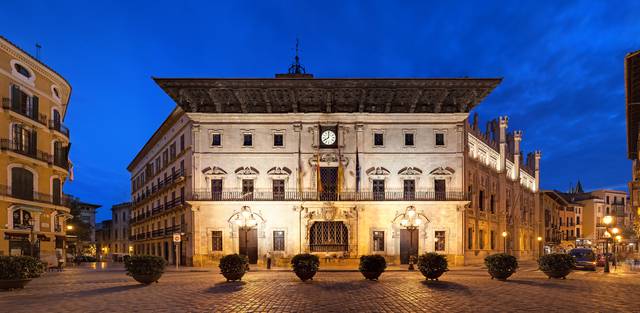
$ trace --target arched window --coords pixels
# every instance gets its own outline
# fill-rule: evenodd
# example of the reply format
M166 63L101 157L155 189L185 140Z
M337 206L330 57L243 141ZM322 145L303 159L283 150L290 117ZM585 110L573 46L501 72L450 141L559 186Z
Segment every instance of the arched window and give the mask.
M28 69L20 64L16 63L14 65L16 71L22 75L27 78L31 78L32 75Z
M34 191L33 184L34 180L33 173L26 169L17 167L11 168L12 178L11 193L13 197L28 200L33 200Z
M31 220L31 213L25 210L19 209L20 210L15 210L13 213L13 228L16 229L27 229L30 227L29 220Z

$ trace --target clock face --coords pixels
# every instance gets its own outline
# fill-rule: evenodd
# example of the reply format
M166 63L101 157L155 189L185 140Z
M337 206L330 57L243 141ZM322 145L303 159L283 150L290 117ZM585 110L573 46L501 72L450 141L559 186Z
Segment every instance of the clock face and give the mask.
M336 135L333 131L329 130L325 130L321 135L321 140L324 145L332 145L335 143L336 139Z

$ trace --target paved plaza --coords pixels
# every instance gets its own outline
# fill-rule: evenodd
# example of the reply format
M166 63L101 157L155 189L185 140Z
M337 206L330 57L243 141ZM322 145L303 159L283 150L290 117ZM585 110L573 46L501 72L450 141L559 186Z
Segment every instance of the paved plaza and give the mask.
M447 273L437 282L425 282L419 272L391 271L384 273L379 282L365 281L358 272L319 272L313 281L301 283L292 272L259 270L248 273L241 282L227 283L217 271L196 269L179 271L168 270L157 284L144 286L137 283L120 268L97 270L85 267L68 269L63 272L48 273L44 276L31 282L26 289L0 293L0 312L262 312L476 312L560 311L571 312L640 312L640 273L632 272L603 273L575 272L566 280L550 280L531 266L522 269L506 282L491 280L485 270L478 268L457 268Z

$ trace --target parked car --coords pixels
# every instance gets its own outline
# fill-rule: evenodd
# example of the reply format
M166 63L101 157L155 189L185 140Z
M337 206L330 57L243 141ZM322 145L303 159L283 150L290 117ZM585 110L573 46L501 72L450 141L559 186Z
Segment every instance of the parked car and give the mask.
M596 256L592 250L587 248L575 248L570 250L568 254L574 257L575 261L575 265L576 269L581 269L595 271L596 269Z
M90 256L76 256L74 260L75 263L90 262L95 262L98 260L94 257Z

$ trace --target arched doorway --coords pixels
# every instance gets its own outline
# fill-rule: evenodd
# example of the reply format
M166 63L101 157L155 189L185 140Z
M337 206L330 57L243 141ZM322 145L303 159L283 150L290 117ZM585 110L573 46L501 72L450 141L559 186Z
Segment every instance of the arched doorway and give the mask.
M235 212L229 219L229 223L238 227L238 254L247 256L248 260L250 264L256 264L258 260L258 231L257 227L259 223L258 219L264 224L265 221L259 213L255 212L248 206L243 206L240 210Z

